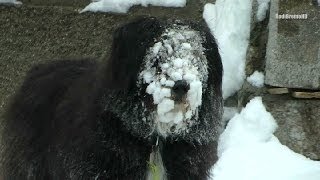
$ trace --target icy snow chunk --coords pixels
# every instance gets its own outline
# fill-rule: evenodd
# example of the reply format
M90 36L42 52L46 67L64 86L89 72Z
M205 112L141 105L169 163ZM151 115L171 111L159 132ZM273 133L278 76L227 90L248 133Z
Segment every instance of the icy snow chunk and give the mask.
M173 72L170 76L174 81L182 80L182 76L181 73L177 72Z
M169 87L173 87L175 83L175 82L171 80L167 80L165 83L165 85Z
M252 85L256 87L260 88L264 86L264 74L261 72L255 71L254 73L247 78L247 81Z
M188 73L184 75L183 78L185 80L189 82L194 81L196 79L196 75L189 73Z
M191 49L191 47L190 43L182 43L182 47L185 49Z
M158 42L154 44L153 49L153 54L156 55L157 55L159 51L162 46L162 43L160 42Z
M173 60L173 64L175 68L181 68L183 65L183 59L179 58Z
M269 8L269 4L270 0L257 0L258 4L258 7L256 15L257 16L257 20L259 21L263 21L265 19L266 15L267 12Z
M146 92L149 94L153 94L155 91L157 87L156 88L156 84L157 83L154 82L150 83L147 87Z
M144 73L143 75L144 81L147 83L151 83L149 82L153 81L154 75L153 76L154 72L153 72L148 71Z
M161 66L162 69L168 69L170 65L167 63L163 63Z
M171 95L171 89L167 88L161 88L161 92L160 96L163 97L170 97Z
M159 103L157 107L157 111L159 115L162 115L168 112L174 108L174 101L166 98L167 99L165 99L160 103Z
M167 44L164 44L164 45L167 49L169 55L171 55L173 53L173 49L171 45Z
M202 99L202 83L199 81L194 81L190 83L190 88L187 94L187 98L190 103L191 109L194 110L200 105L201 105Z
M96 12L100 11L101 12L106 12L123 13L127 13L130 7L134 6L135 5L141 5L146 6L151 5L155 6L174 7L184 7L186 4L186 0L97 0L93 2L92 2L81 11L81 13L84 12L89 11Z
M165 85L166 83L166 78L163 77L163 79L162 77L160 81L161 85Z

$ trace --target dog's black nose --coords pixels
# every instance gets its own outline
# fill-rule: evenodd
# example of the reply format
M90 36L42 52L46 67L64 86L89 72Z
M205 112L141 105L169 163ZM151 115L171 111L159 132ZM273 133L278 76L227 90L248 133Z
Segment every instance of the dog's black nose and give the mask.
M175 100L180 101L181 101L184 95L186 95L189 89L189 84L184 80L178 80L180 81L176 81L175 84L172 89L172 92Z

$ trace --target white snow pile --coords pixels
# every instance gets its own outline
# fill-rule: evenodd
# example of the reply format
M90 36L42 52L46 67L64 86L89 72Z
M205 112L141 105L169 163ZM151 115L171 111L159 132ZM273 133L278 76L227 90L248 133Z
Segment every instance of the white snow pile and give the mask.
M246 53L248 45L248 41L250 33L250 25L252 5L252 0L217 0L215 4L211 4L209 3L205 5L204 10L203 17L207 23L211 31L215 37L217 41L221 57L224 70L222 87L223 91L223 95L224 99L235 93L236 91L240 89L244 81L245 77L245 65Z
M186 0L97 0L93 2L92 2L81 11L82 12L90 11L95 12L99 12L97 11L104 12L123 13L127 13L130 8L131 7L135 5L141 5L147 7L145 6L151 5L155 6L174 7L184 7L186 4Z
M0 0L0 4L11 4L18 5L22 4L22 2L15 0Z
M270 0L257 0L258 4L258 7L256 16L258 21L263 21L265 19L267 11L269 8L269 4Z
M159 41L154 44L147 53L144 60L145 64L139 76L140 81L139 85L144 83L148 84L146 91L149 94L153 96L154 104L157 105L156 120L158 131L164 135L168 132L172 126L176 127L174 133L178 133L182 130L186 130L188 126L192 125L191 119L192 115L198 116L198 108L202 102L202 89L207 87L205 83L208 77L207 60L203 53L204 49L202 45L203 40L199 32L192 30L187 26L175 25L171 28L168 28L161 36ZM182 99L182 102L175 102L172 98L171 90L175 83L180 80L184 80L188 83L190 87L185 98Z
M253 98L242 111L231 119L219 140L218 151L219 160L211 171L212 179L217 180L302 180L320 180L320 162L313 161L299 154L295 153L287 147L281 144L277 138L273 134L277 128L277 124L271 114L267 112L262 103L261 97Z
M262 72L256 71L254 73L247 78L247 81L252 85L256 87L260 88L264 86L264 74Z

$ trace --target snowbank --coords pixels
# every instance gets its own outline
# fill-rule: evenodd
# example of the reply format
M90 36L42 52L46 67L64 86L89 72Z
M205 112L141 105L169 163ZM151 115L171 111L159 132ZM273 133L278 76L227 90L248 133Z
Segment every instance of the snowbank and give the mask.
M146 6L151 5L155 6L174 7L184 7L186 4L186 0L100 0L92 2L81 11L82 12L90 11L95 12L106 12L123 13L127 13L131 6L138 5Z
M223 66L224 70L222 87L223 91L223 95L224 99L230 96L240 89L242 85L245 78L245 65L246 53L248 45L250 32L250 25L252 5L252 0L217 0L215 4L211 4L209 3L205 5L204 10L203 17L207 23L211 31L215 37L217 41L219 48Z
M320 162L310 160L303 156L294 152L287 147L281 144L273 134L277 127L277 124L272 116L265 108L260 97L256 97L248 103L246 107L238 114L233 117L228 124L227 127L219 139L218 152L219 159L212 170L211 172L213 180L267 180L320 180Z

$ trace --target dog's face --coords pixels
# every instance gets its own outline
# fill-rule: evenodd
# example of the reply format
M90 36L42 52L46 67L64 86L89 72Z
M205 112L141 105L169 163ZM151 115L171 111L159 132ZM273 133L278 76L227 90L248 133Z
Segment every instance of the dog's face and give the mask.
M150 115L158 133L165 137L171 134L178 134L189 129L198 118L199 108L202 103L202 94L206 91L208 76L208 64L202 44L204 41L200 33L192 29L186 25L173 24L172 26L167 28L160 37L156 39L154 45L148 49L138 78L137 85L140 89L140 95L144 97L142 102L144 107L151 113Z
M181 139L203 143L210 141L218 137L219 129L221 125L222 103L221 85L222 79L222 66L217 46L214 39L207 28L199 24L194 24L189 22L173 21L161 21L155 18L143 18L123 26L116 30L114 37L113 49L109 63L106 77L109 78L105 82L111 91L106 91L105 110L110 111L118 117L123 123L127 130L136 136L143 137L149 137L156 134L165 137L171 137L174 139Z

